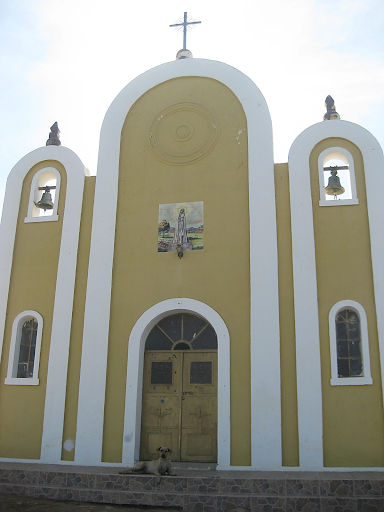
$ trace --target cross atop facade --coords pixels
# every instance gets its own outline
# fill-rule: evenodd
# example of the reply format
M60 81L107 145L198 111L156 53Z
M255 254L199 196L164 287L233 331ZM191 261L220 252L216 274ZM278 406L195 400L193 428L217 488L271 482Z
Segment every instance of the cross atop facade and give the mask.
M171 27L176 27L183 26L183 50L186 50L186 42L187 26L190 25L195 24L199 24L202 22L200 21L196 21L188 22L187 19L187 12L184 12L184 21L181 23L169 25Z

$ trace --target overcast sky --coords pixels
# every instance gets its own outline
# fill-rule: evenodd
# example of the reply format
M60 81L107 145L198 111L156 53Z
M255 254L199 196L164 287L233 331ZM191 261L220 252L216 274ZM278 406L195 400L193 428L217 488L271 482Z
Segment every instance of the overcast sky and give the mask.
M188 32L187 45L195 57L223 61L247 74L261 90L269 107L273 123L275 162L286 162L290 145L298 134L310 125L322 120L325 97L331 93L341 118L363 125L384 145L384 0L238 0L231 2L224 0L149 0L142 2L125 0L0 0L0 107L0 206L8 173L20 158L30 151L45 144L51 126L55 120L59 123L62 144L74 150L92 174L96 174L99 133L106 110L119 91L137 75L156 65L173 60L178 49L182 48L182 31L167 26L181 21L185 10L191 20L203 22Z

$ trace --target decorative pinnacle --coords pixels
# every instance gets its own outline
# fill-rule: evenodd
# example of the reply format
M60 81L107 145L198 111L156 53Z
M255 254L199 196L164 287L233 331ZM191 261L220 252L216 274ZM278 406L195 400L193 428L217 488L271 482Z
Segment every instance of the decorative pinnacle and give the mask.
M338 120L340 119L340 115L336 112L336 110L333 98L329 95L328 95L325 100L325 104L327 110L323 117L323 120Z
M60 136L60 131L58 127L58 123L56 121L50 128L49 138L46 142L46 146L53 145L59 146L61 145Z

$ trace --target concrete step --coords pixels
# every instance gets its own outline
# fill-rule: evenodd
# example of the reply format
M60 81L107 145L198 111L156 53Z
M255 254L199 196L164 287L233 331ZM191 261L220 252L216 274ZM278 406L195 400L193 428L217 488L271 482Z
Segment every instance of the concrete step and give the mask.
M140 505L162 507L166 510L178 510L186 512L233 512L237 510L257 512L294 512L298 511L313 512L384 512L384 473L377 472L367 473L353 472L349 473L323 472L252 472L222 471L176 468L177 476L122 475L118 473L121 468L103 467L99 468L68 466L48 466L37 464L0 463L0 493L58 500L69 500L83 502L104 503L136 506Z

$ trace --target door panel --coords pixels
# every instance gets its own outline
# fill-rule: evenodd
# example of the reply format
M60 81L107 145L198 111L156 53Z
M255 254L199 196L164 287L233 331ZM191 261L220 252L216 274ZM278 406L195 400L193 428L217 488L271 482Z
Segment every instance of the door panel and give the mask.
M184 352L183 371L182 420L181 443L181 459L188 461L216 461L217 455L217 353L188 351Z
M195 461L216 461L217 455L217 352L207 351L145 351L143 386L142 425L141 440L141 460L147 460L155 457L159 446L166 445L172 450L172 460Z
M143 383L143 396L141 442L141 452L140 456L142 460L152 459L157 456L157 450L160 446L165 445L170 448L176 461L180 456L180 427L180 412L182 364L182 353L163 351L146 351L145 356Z

